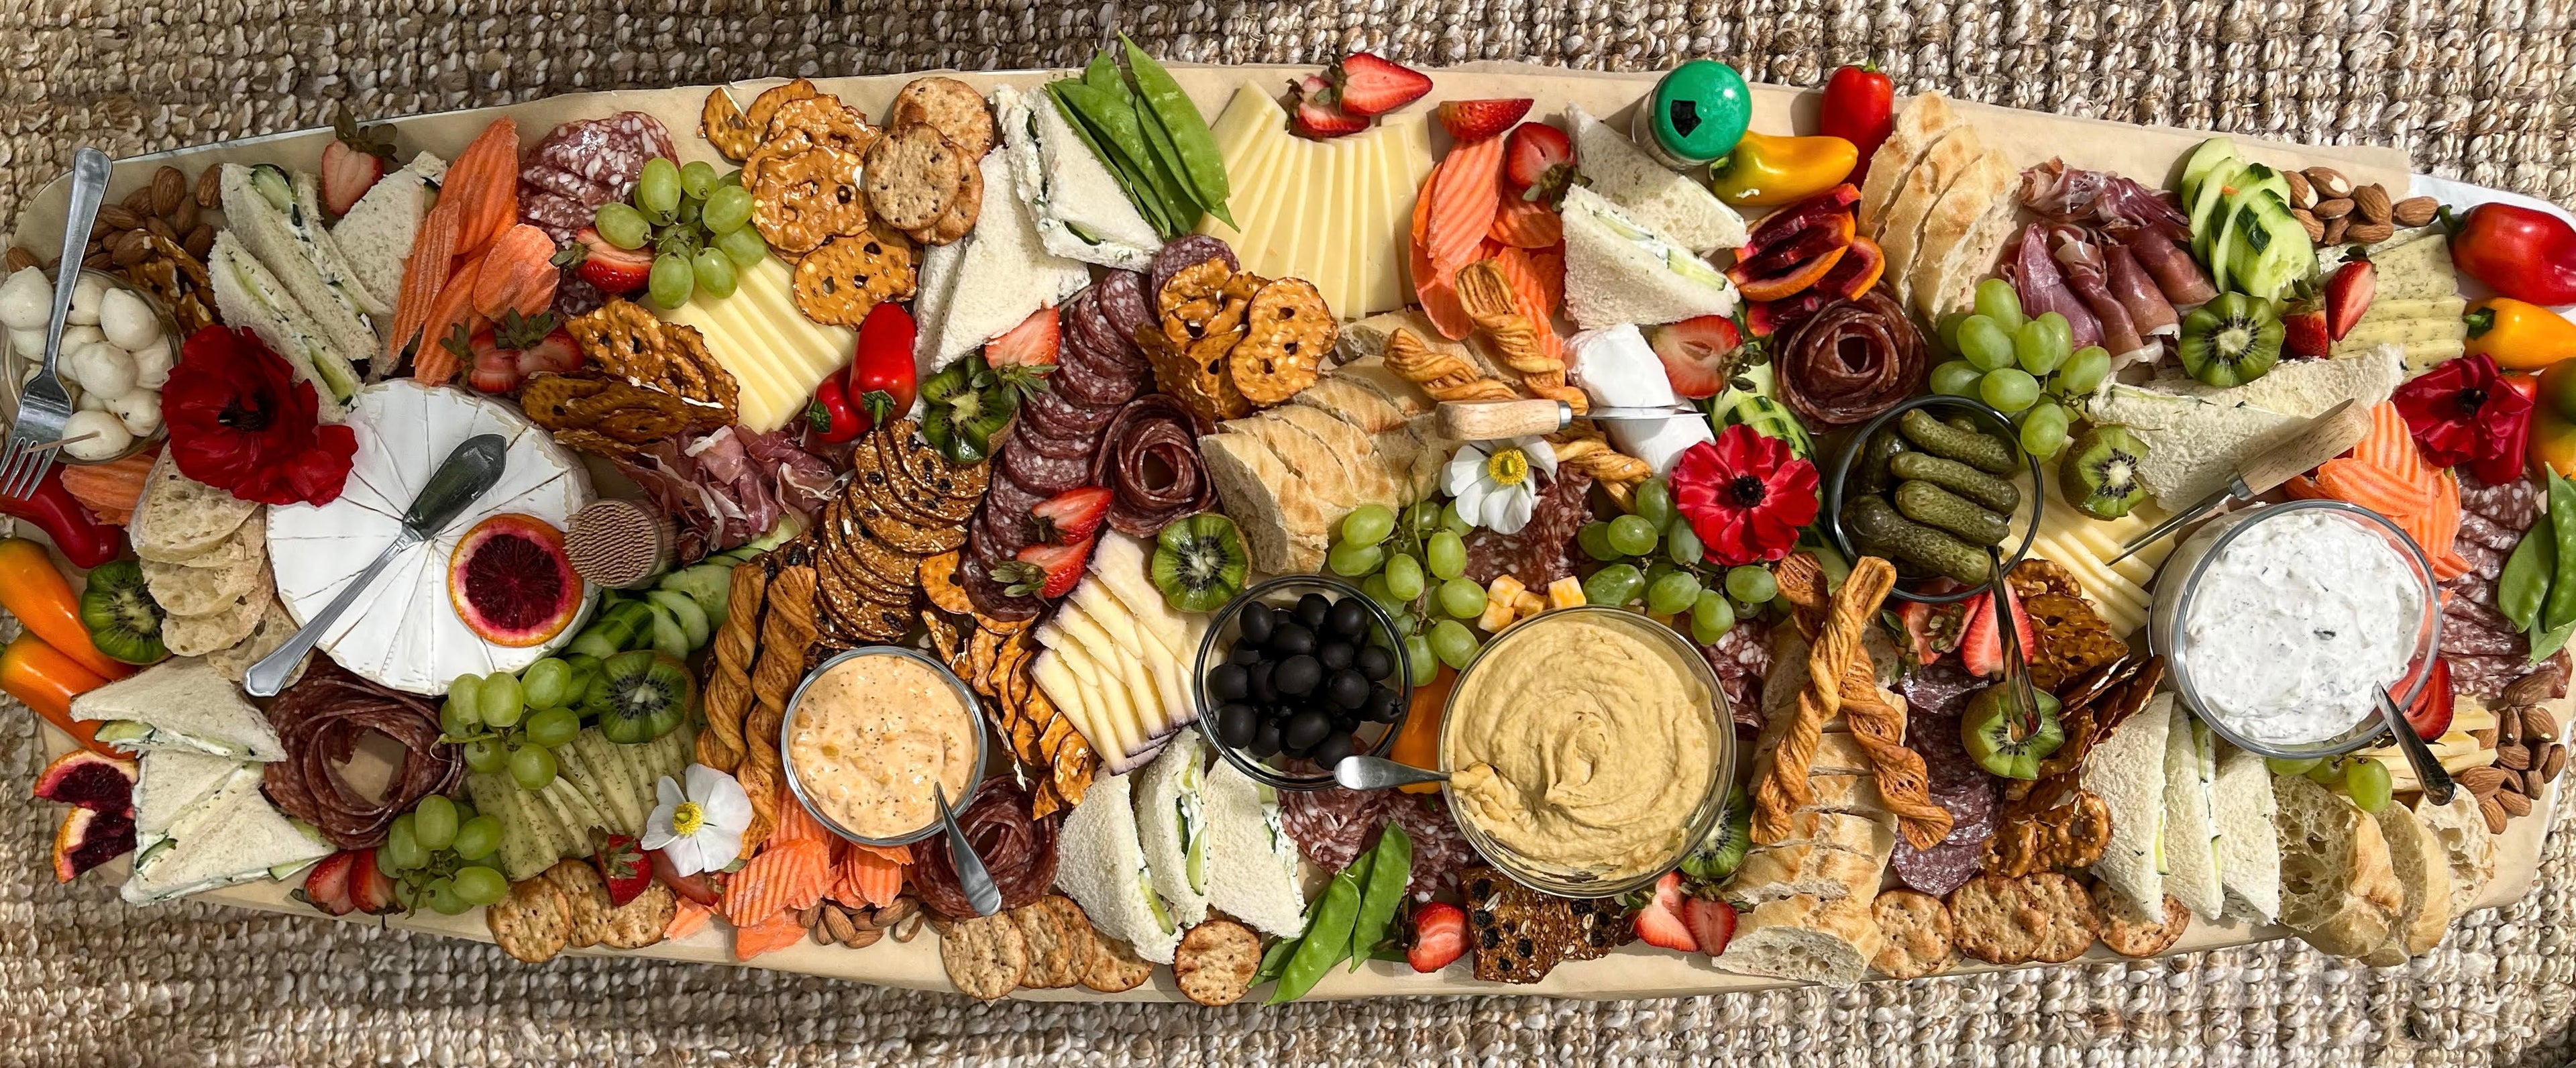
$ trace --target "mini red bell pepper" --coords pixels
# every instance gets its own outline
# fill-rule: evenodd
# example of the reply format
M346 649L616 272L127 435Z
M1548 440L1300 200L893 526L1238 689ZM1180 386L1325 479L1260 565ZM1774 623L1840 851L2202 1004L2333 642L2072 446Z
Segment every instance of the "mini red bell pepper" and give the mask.
M819 385L806 413L810 440L826 443L844 443L854 439L869 430L872 424L849 404L843 375L832 375L825 378Z
M26 497L0 496L0 512L28 521L40 528L69 562L85 571L119 557L126 547L122 529L101 522L66 489L62 482L62 464L53 465Z
M2550 212L2497 203L2476 205L2457 226L2449 242L2455 267L2505 296L2542 305L2576 304L2576 227Z
M860 325L855 353L844 388L846 398L862 417L862 430L904 415L913 407L918 385L914 353L916 324L902 306L889 301L877 303Z
M1827 81L1820 112L1818 134L1846 139L1857 149L1858 163L1850 172L1850 180L1856 184L1864 178L1873 155L1892 130L1892 79L1873 64L1840 67Z

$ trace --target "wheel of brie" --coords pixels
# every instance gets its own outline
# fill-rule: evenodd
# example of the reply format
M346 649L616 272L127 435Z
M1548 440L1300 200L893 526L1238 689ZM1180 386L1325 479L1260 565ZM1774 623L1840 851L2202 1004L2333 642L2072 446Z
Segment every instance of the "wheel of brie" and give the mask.
M580 605L568 624L543 641L516 647L491 641L468 627L450 596L450 562L459 541L483 519L504 514L528 515L559 531L596 496L582 463L508 404L461 389L394 380L368 387L353 398L347 422L358 440L352 470L340 497L328 504L271 507L267 514L267 533L278 595L300 626L329 604L401 532L401 518L434 471L457 445L478 434L499 434L507 443L505 470L497 482L431 539L403 550L316 646L344 667L388 687L426 695L442 694L457 675L516 671L540 659L578 633L591 610L593 589L579 591Z

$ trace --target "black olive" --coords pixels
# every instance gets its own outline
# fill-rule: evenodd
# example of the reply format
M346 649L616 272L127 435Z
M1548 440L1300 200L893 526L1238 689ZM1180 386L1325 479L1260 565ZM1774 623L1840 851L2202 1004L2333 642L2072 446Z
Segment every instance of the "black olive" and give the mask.
M1363 637L1367 632L1369 621L1367 613L1357 599L1345 599L1331 607L1328 623L1329 631L1343 637L1356 640Z
M1303 696L1313 692L1324 677L1323 668L1314 656L1292 655L1281 661L1271 676L1273 687L1281 694L1293 697Z
M1266 647L1273 656L1283 657L1314 652L1317 642L1315 631L1305 626L1294 622L1282 624L1276 627Z
M1313 750L1312 759L1329 772L1344 759L1359 750L1354 735L1346 731L1336 731L1326 736Z
M1282 748L1281 731L1277 722L1265 720L1258 724L1251 742L1246 748L1247 752L1256 759L1265 759L1280 752Z
M1251 744L1257 735L1261 718L1252 706L1240 703L1229 703L1220 708L1216 725L1220 741L1231 747L1242 748Z
M1238 617L1241 641L1257 646L1267 642L1277 619L1275 612L1269 605L1256 601L1246 605Z
M1291 751L1303 752L1309 750L1331 732L1332 726L1330 717L1319 711L1309 710L1287 718L1281 728L1281 736L1284 747Z
M1252 664L1247 672L1248 695L1253 701L1266 704L1277 701L1279 696L1274 684L1275 665L1265 661Z
M1373 682L1383 680L1393 672L1394 658L1386 649L1373 645L1361 648L1355 655L1353 664L1362 675Z
M1352 666L1356 655L1355 647L1349 641L1334 639L1327 640L1320 644L1314 655L1325 668L1336 671Z
M1323 594L1310 592L1301 597L1295 608L1295 615L1298 621L1311 629L1323 627L1335 603Z
M1242 666L1246 666L1264 661L1267 657L1266 651L1261 647L1248 643L1240 643L1233 647L1227 658L1227 663Z
M1383 686L1377 686L1372 689L1368 702L1364 706L1367 718L1378 723L1393 723L1402 718L1404 707L1401 697L1393 691Z
M1241 665L1225 664L1211 670L1207 680L1208 691L1217 701L1240 701L1249 694L1248 670Z
M1362 708L1367 702L1371 692L1369 682L1357 671L1345 668L1332 674L1325 688L1325 695L1338 709L1355 710Z

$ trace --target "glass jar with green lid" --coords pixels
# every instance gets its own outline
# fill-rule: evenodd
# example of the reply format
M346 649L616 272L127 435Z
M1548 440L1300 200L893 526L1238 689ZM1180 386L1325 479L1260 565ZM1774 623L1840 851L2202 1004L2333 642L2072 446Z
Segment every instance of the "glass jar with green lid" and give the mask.
M1664 164L1678 169L1708 165L1731 151L1749 126L1751 103L1749 87L1739 73L1729 65L1710 60L1690 60L1664 76L1634 114L1629 132L1633 140Z

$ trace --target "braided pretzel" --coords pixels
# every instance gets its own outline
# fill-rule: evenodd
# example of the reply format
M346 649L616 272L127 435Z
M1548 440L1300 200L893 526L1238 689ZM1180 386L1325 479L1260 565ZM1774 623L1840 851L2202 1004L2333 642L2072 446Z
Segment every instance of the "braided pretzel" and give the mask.
M1485 376L1466 358L1455 353L1435 350L1409 330L1399 328L1390 335L1384 347L1383 360L1388 368L1421 388L1436 401L1497 400L1518 399L1519 394L1501 380Z
M1770 776L1760 786L1754 833L1757 841L1776 841L1787 832L1788 816L1811 798L1806 778L1823 723L1842 714L1870 761L1884 804L1897 816L1906 839L1918 849L1929 849L1946 837L1954 821L1948 812L1930 800L1924 759L1904 745L1905 712L1900 703L1876 685L1874 671L1859 642L1894 582L1894 569L1883 560L1866 557L1857 562L1828 609L1823 572L1812 556L1797 554L1785 561L1774 573L1795 611L1798 625L1811 642L1809 686L1799 697L1798 716L1774 752Z
M1453 278L1460 303L1471 319L1488 334L1502 363L1524 377L1524 385L1534 394L1568 404L1578 416L1588 409L1588 395L1567 383L1565 362L1553 331L1525 314L1518 295L1493 260L1482 260L1460 269Z

